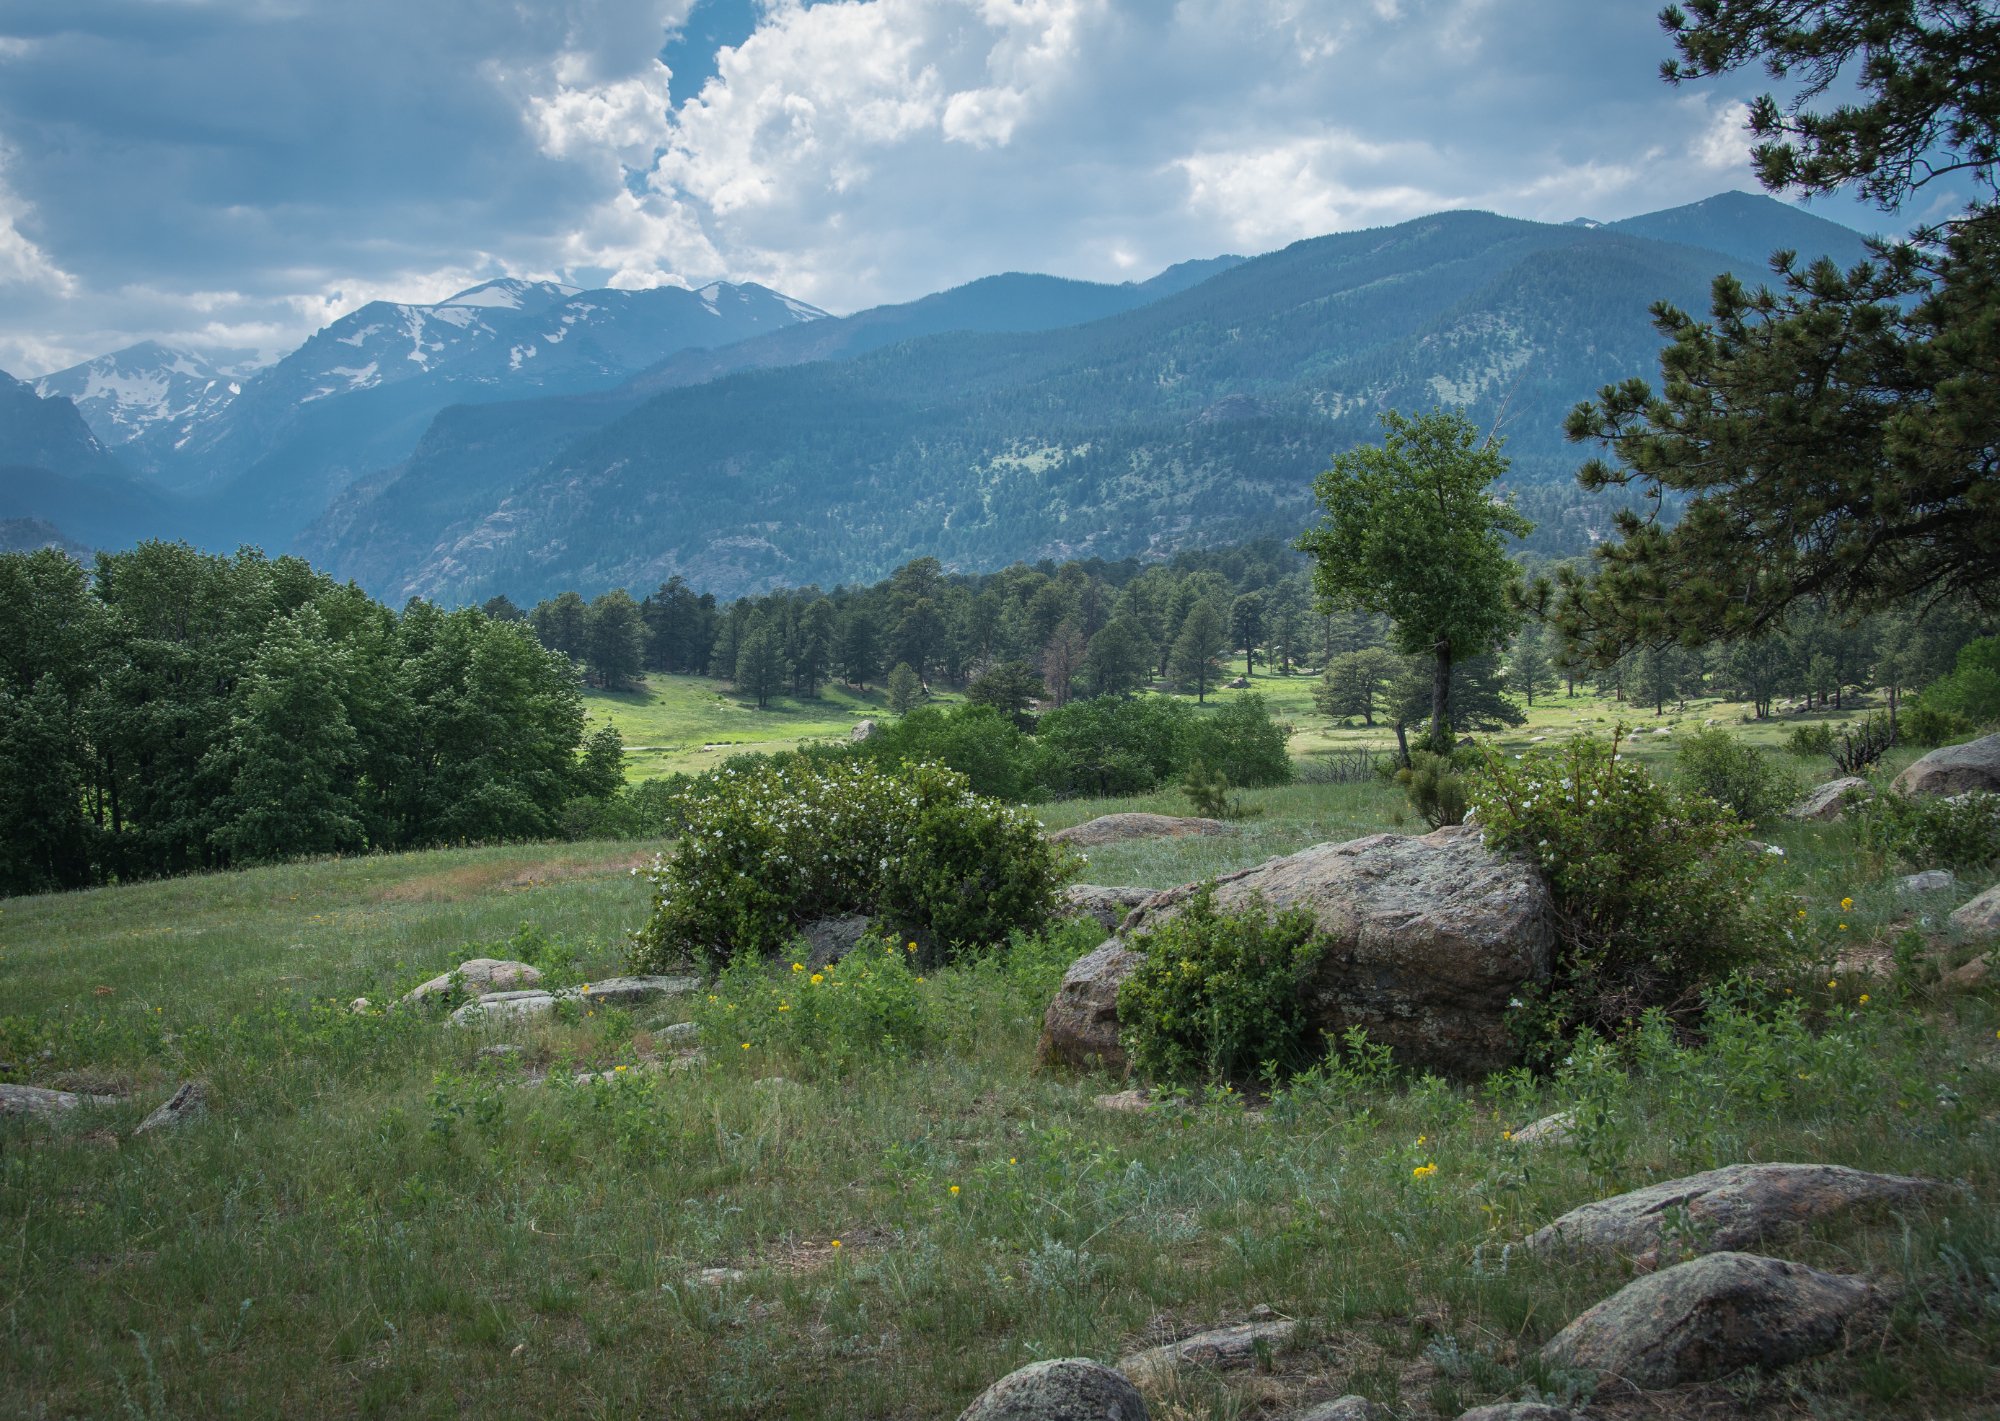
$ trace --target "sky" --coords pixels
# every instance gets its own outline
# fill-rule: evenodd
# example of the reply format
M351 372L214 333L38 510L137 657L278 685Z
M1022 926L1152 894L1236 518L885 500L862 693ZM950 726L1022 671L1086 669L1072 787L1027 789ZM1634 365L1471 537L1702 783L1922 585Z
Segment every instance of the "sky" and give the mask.
M1770 83L1756 71L1675 89L1656 74L1669 49L1650 3L1616 0L498 0L8 0L0 9L0 370L31 377L148 338L235 360L272 359L369 299L434 301L494 276L552 277L590 288L753 280L837 313L914 297L999 271L1029 270L1097 280L1143 279L1173 262L1470 207L1539 220L1612 219L1756 186L1748 171L1744 102ZM1811 209L1869 231L1909 225L1841 200Z

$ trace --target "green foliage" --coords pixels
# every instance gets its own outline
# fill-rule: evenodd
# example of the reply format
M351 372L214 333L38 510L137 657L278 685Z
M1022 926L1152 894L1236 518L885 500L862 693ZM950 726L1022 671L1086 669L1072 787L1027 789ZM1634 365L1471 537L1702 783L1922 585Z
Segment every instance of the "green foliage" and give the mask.
M967 683L966 700L973 705L990 707L1006 717L1020 730L1032 729L1031 703L1043 692L1042 677L1023 660L998 663Z
M860 1062L905 1059L921 1055L940 1034L934 1008L925 1001L914 967L912 945L865 937L844 960L812 970L803 960L777 964L745 952L728 964L696 1005L695 1017L709 1052L726 1061L765 1068L775 1055L805 1076L839 1076Z
M1961 649L1953 672L1929 684L1907 708L1900 727L1915 744L1942 745L1971 734L1974 730L2000 721L2000 637L1985 637L1971 642Z
M1679 738L1674 761L1675 780L1684 789L1706 797L1730 809L1741 820L1750 825L1779 815L1797 801L1801 790L1799 777L1769 756L1725 730L1710 727Z
M1212 884L1203 887L1175 917L1135 938L1132 945L1145 959L1119 987L1120 1037L1137 1071L1153 1080L1182 1085L1286 1075L1307 1065L1318 1053L1311 1037L1304 990L1325 947L1309 911L1295 908L1271 917L1258 902L1240 913L1218 913Z
M1411 751L1409 764L1395 771L1396 782L1403 787L1412 807L1432 829L1463 823L1468 805L1467 784L1451 757L1419 749Z
M1313 692L1315 707L1321 714L1336 718L1360 715L1367 726L1373 727L1378 710L1386 710L1390 692L1403 668L1403 660L1384 647L1369 647L1335 656L1328 664Z
M1273 720L1263 695L1251 691L1235 697L1207 716L1184 721L1178 755L1182 765L1204 760L1218 770L1232 787L1257 788L1290 783L1293 770L1287 749L1288 727Z
M1845 776L1861 776L1878 763L1897 738L1896 727L1887 716L1872 714L1858 722L1844 726L1835 736L1829 753L1837 770Z
M2000 795L1977 791L1951 797L1880 794L1850 808L1847 816L1863 843L1915 872L1941 867L1962 872L1982 872L2000 866Z
M1220 681L1222 672L1221 659L1226 649L1225 621L1221 613L1211 601L1200 600L1191 607L1173 644L1169 659L1169 675L1178 690L1195 693L1198 703L1204 701L1206 693Z
M908 713L916 703L922 691L922 684L915 670L906 662L899 662L890 674L886 686L889 706L893 713L900 716Z
M1507 597L1518 576L1505 551L1504 535L1525 535L1531 526L1510 505L1493 499L1489 486L1508 469L1495 441L1485 440L1461 413L1435 410L1411 420L1393 410L1382 415L1385 442L1346 451L1315 481L1314 490L1323 518L1297 545L1315 559L1314 584L1323 604L1387 614L1398 651L1431 657L1437 667L1431 746L1441 753L1451 745L1447 682L1452 661L1495 651L1519 619Z
M1229 780L1206 760L1197 760L1187 768L1180 787L1198 816L1219 819L1234 819L1241 813L1241 804L1229 796Z
M1642 766L1619 759L1618 741L1582 736L1559 748L1535 749L1516 762L1490 754L1471 797L1487 844L1529 857L1548 879L1556 909L1558 940L1549 994L1529 1011L1528 1033L1546 1043L1579 1024L1607 1028L1653 1005L1684 1011L1694 1006L1702 989L1743 963L1768 959L1788 941L1781 908L1758 893L1765 858L1742 850L1743 825L1716 801L1655 780Z
M632 944L634 965L649 970L693 955L716 969L741 953L770 956L782 951L801 926L820 919L863 912L921 946L927 963L1047 922L1071 865L1028 816L972 793L964 776L933 764L890 769L846 760L819 762L796 756L714 772L691 784L681 805L687 829L676 853L653 872L654 911Z
M1814 757L1831 754L1834 746L1834 733L1831 725L1821 722L1804 724L1793 727L1786 735L1785 747L1790 753L1802 757Z
M1010 717L990 704L969 703L952 707L921 706L910 711L855 747L856 754L885 766L934 762L965 775L975 794L1016 802L1026 799L1035 778L1035 746Z

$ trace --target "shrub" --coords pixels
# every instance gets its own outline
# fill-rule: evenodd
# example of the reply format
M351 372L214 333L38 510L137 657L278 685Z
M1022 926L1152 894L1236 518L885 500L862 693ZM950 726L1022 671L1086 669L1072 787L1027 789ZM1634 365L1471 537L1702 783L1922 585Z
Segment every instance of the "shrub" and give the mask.
M1679 741L1674 764L1676 780L1681 786L1727 807L1747 823L1779 815L1796 801L1801 791L1798 776L1782 767L1767 755L1725 731L1711 728L1693 733Z
M883 765L930 762L944 765L966 776L974 793L1017 802L1025 798L1033 780L1034 745L1008 715L987 704L967 704L953 707L919 707L878 730L877 734L857 747L858 753Z
M759 1059L775 1050L811 1068L836 1071L863 1059L900 1058L920 1054L936 1036L936 1024L922 996L908 944L865 938L843 961L813 970L800 961L777 965L747 954L731 961L697 1005L694 1015L711 1052L726 1059Z
M1419 749L1411 752L1409 764L1395 772L1395 781L1403 787L1412 807L1432 829L1463 823L1468 805L1466 782L1450 757Z
M1262 694L1248 693L1227 702L1206 717L1197 716L1185 724L1178 759L1182 767L1204 760L1222 774L1233 787L1250 788L1287 784L1292 780L1292 765L1286 748L1288 728L1274 721Z
M1196 761L1186 772L1180 787L1197 815L1218 819L1234 819L1241 811L1240 804L1230 797L1228 780L1207 761Z
M1471 795L1487 844L1531 857L1549 882L1557 913L1558 939L1549 992L1524 1019L1540 1047L1578 1025L1611 1027L1655 1004L1677 1011L1692 1007L1702 987L1787 941L1781 908L1755 892L1765 868L1764 856L1743 851L1741 822L1714 800L1654 780L1642 767L1620 760L1616 735L1610 742L1582 736L1561 747L1537 750L1512 763L1492 754Z
M1119 988L1121 1038L1136 1070L1150 1079L1184 1085L1294 1071L1316 1056L1302 991L1325 945L1308 910L1295 908L1271 917L1258 902L1242 913L1218 913L1212 884L1204 886L1174 918L1134 938L1133 946L1145 959Z
M1896 729L1887 717L1870 715L1857 724L1843 728L1834 739L1830 753L1836 768L1845 776L1860 776L1879 761L1896 740Z
M785 947L801 926L819 919L866 912L922 947L928 962L972 943L1002 941L1015 928L1037 929L1051 915L1072 863L1025 814L972 794L965 777L942 766L920 765L888 770L871 764L790 757L704 775L685 796L686 830L676 852L654 872L655 910L632 944L633 964L648 971L691 954L716 969L742 953L773 955Z
M1168 781L1182 766L1183 731L1197 713L1184 702L1165 696L1106 697L1074 701L1041 717L1037 729L1040 781L1053 796L1086 794L1104 796L1144 793Z
M1961 871L1986 869L2000 864L2000 795L1975 790L1955 797L1880 795L1850 810L1849 816L1864 844L1917 871L1941 867Z
M1920 696L1907 706L1899 718L1898 728L1900 736L1908 743L1925 749L1959 742L1968 737L1974 728L1972 722L1957 714L1940 709Z
M1813 723L1795 726L1787 733L1785 746L1792 754L1805 758L1831 754L1833 747L1833 733L1831 727L1823 723Z

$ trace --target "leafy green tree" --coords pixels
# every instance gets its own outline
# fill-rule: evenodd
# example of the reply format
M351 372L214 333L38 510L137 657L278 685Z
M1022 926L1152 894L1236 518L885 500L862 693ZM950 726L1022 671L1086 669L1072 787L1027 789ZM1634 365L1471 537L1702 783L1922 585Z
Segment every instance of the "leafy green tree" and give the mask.
M44 675L24 695L0 685L0 893L22 893L79 887L92 881L96 830L85 810L89 766L76 715L53 675Z
M1183 693L1192 690L1200 703L1221 678L1221 660L1227 648L1223 617L1211 600L1195 602L1188 612L1173 646L1169 666L1169 676Z
M1697 81L1761 61L1772 74L1804 81L1791 103L1766 94L1751 109L1756 175L1770 191L1826 194L1848 187L1892 209L1947 172L1976 185L1982 199L1845 273L1824 261L1802 269L1789 252L1773 257L1779 290L1750 290L1728 275L1716 278L1707 322L1660 303L1653 319L1666 340L1659 393L1638 379L1607 387L1569 416L1568 435L1605 444L1614 462L1594 458L1579 475L1586 489L1615 487L1690 499L1675 526L1620 513L1618 540L1599 546L1594 576L1565 575L1555 619L1565 638L1600 663L1634 645L1749 637L1774 626L1803 598L1859 611L1960 594L1992 605L2000 578L2000 322L2000 215L1993 203L2000 106L1992 76L2000 44L2000 10L1969 0L1703 0L1662 14L1680 56L1663 67L1670 83Z
M906 715L916 703L922 692L922 682L913 668L906 662L899 662L889 675L886 688L890 710L898 716Z
M1179 757L1183 765L1207 764L1223 775L1230 786L1242 788L1268 786L1291 782L1293 771L1287 749L1287 727L1273 720L1263 695L1251 691L1222 704L1212 713L1187 722Z
M860 688L880 673L879 641L874 616L865 610L857 608L848 612L840 623L837 657L841 675L848 685Z
M1091 695L1128 695L1143 685L1151 668L1152 657L1149 641L1131 622L1120 616L1108 622L1090 639L1083 666L1084 679Z
M1443 754L1452 739L1451 671L1455 661L1493 651L1502 645L1518 619L1508 597L1518 578L1506 554L1503 535L1524 536L1532 526L1489 488L1508 468L1494 441L1482 441L1463 414L1437 410L1411 419L1391 410L1383 415L1385 443L1346 451L1314 483L1323 521L1300 538L1297 546L1315 559L1315 589L1327 605L1387 614L1398 650L1433 659L1430 746Z
M735 684L739 693L753 698L758 710L767 709L770 698L783 690L786 668L778 635L769 625L757 625L743 637L736 664Z
M529 618L535 634L544 647L568 657L573 662L585 661L588 651L589 627L589 606L575 591L566 591L537 604Z
M1402 659L1385 647L1372 647L1335 656L1313 690L1315 708L1334 719L1360 714L1367 726L1374 727L1376 711L1402 671Z
M488 599L481 607L483 613L494 620L512 622L520 622L525 620L528 615L505 594L498 594Z
M646 628L642 609L623 588L600 595L589 605L585 633L585 659L592 677L601 688L614 691L629 689L635 685L645 663Z
M920 681L925 680L927 673L942 649L947 629L936 602L927 597L914 601L903 614L896 627L894 642L895 651L900 661L909 665Z

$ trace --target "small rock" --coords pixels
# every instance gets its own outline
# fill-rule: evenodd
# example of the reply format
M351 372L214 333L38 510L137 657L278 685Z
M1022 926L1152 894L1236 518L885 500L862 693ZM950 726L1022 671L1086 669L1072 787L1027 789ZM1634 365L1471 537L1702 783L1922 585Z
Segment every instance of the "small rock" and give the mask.
M479 1048L476 1055L479 1059L501 1059L521 1055L525 1049L517 1043L496 1043Z
M369 998L362 996L358 996L349 1003L350 1012L357 1015L364 1014L370 1010L372 1004Z
M669 1047L692 1046L698 1042L700 1034L700 1027L695 1022L677 1022L655 1029L653 1034L657 1043Z
M1571 1421L1572 1413L1564 1408L1536 1402L1514 1402L1484 1405L1462 1413L1457 1421Z
M1949 990L1963 992L1974 991L1986 985L1991 978L1992 967L1986 958L1977 958L1960 966L1944 976L1941 983Z
M1573 1111L1563 1111L1542 1118L1513 1132L1510 1139L1515 1143L1533 1145L1563 1143L1569 1139L1575 1127L1575 1117Z
M804 965L815 972L848 956L868 932L871 921L867 915L857 914L818 920L807 924L798 931L805 943Z
M1966 743L1933 750L1906 768L1892 783L1896 791L1909 795L1950 796L1973 790L2000 791L2000 732Z
M1527 1247L1537 1251L1576 1247L1639 1256L1661 1245L1663 1223L1669 1210L1678 1210L1690 1231L1677 1242L1698 1252L1737 1250L1765 1239L1784 1228L1804 1225L1862 1205L1903 1203L1934 1187L1929 1181L1911 1177L1873 1174L1838 1166L1782 1163L1731 1166L1636 1190L1574 1209L1529 1237Z
M1785 857L1785 850L1781 847L1753 839L1745 839L1740 842L1744 851L1751 854L1769 856L1781 858Z
M1867 779L1858 777L1842 777L1818 786L1789 811L1789 817L1801 820L1828 822L1839 819L1844 812L1846 795L1850 792L1866 794L1870 788Z
M700 979L692 976L647 975L615 977L589 983L580 988L563 990L553 994L559 999L583 1000L594 1006L599 1005L633 1006L679 996L692 994L700 986Z
M692 1277L692 1281L702 1285L718 1287L742 1282L747 1275L743 1269L724 1267L702 1269Z
M189 1081L180 1085L173 1094L142 1121L132 1132L135 1137L158 1128L179 1125L206 1115L207 1106L207 1087L202 1081Z
M1172 816L1135 812L1100 816L1082 824L1049 833L1050 841L1087 847L1129 840L1152 838L1221 835L1235 832L1229 824L1215 819Z
M1971 900L1952 913L1948 920L1951 927L1963 935L1977 939L2000 938L2000 885L1995 885Z
M108 1105L118 1103L116 1096L82 1095L70 1092L23 1085L0 1083L0 1115L47 1114L70 1111L82 1104Z
M1863 1279L1824 1273L1799 1264L1737 1252L1719 1252L1640 1278L1577 1317L1543 1348L1542 1357L1555 1365L1587 1369L1651 1389L1716 1379L1753 1365L1770 1370L1838 1347L1850 1321L1876 1294Z
M1095 1098L1094 1103L1098 1108L1118 1113L1144 1113L1149 1105L1148 1093L1140 1089L1131 1089L1122 1092L1100 1095Z
M1095 1361L1080 1358L1043 1361L1021 1368L991 1385L960 1414L959 1421L1148 1421L1148 1411L1138 1391L1124 1375Z
M1320 1403L1298 1417L1296 1421L1390 1421L1390 1413L1377 1404L1361 1396L1350 1394L1331 1401Z
M441 974L419 985L400 999L403 1004L419 1004L435 998L442 999L458 991L472 999L493 993L533 987L543 979L540 970L519 961L476 958L463 962L453 971Z
M850 729L849 738L850 742L858 743L868 741L882 732L879 724L875 719L867 718L859 721Z
M1149 888L1076 884L1064 889L1063 916L1093 918L1109 931L1116 932L1128 913L1151 897L1157 890Z
M1958 885L1955 875L1948 870L1935 869L1904 876L1896 882L1896 892L1900 895L1925 895L1951 891Z
M1154 1347L1121 1359L1118 1369L1136 1381L1163 1381L1179 1370L1196 1367L1218 1369L1250 1365L1261 1349L1268 1350L1289 1341L1296 1328L1296 1322L1288 1320L1251 1322L1215 1328L1164 1346Z
M1240 676L1231 679L1226 683L1226 688L1231 689L1248 689L1250 684L1248 680Z

